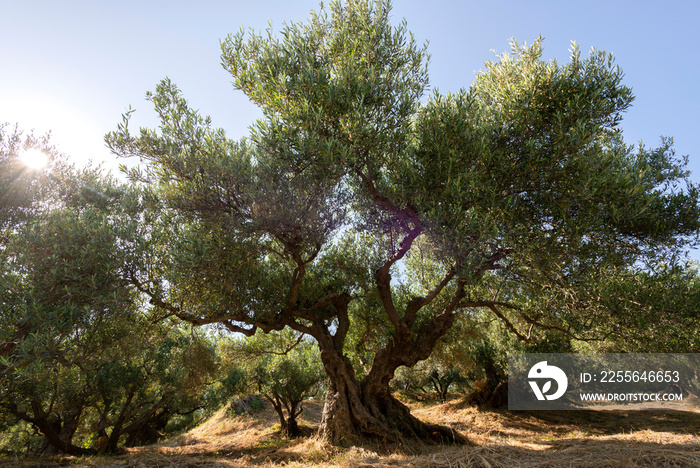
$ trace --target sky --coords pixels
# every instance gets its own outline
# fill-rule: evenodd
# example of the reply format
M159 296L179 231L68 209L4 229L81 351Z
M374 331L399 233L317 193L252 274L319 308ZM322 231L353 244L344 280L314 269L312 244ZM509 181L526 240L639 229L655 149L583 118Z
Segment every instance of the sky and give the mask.
M262 31L270 25L278 32L286 22L303 20L320 5L317 0L259 0L255 1L119 0L0 0L0 123L7 122L40 134L51 131L55 145L80 165L90 159L104 163L107 168L116 168L119 163L103 145L104 134L115 129L129 105L136 109L131 125L156 126L155 112L143 96L165 77L171 78L191 104L234 138L245 136L252 122L262 113L231 85L231 78L220 64L219 40L243 27ZM700 182L700 130L698 126L700 62L695 43L700 2L673 0L656 1L592 0L583 1L505 0L497 1L393 0L393 23L404 20L419 42L429 41L431 88L444 92L468 88L486 60L494 60L496 52L508 51L510 38L529 43L543 35L545 58L567 62L571 40L577 41L583 54L592 47L613 53L636 97L621 126L627 142L633 144L642 140L649 146L658 146L661 135L674 137L677 154L689 156L693 180Z

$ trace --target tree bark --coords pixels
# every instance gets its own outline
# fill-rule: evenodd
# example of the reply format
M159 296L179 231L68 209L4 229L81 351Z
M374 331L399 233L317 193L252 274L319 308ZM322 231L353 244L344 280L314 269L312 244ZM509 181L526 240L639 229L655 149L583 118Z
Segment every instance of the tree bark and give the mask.
M31 405L33 416L20 411L13 405L9 409L13 414L21 419L34 425L45 437L49 444L59 451L71 455L93 455L97 452L92 449L87 449L73 445L71 441L63 439L60 437L61 428L57 426L56 421L50 421L49 415L44 411L39 401L33 400Z
M329 377L329 386L326 397L319 433L324 438L335 445L347 446L358 442L365 438L370 438L389 441L396 441L396 438L386 423L375 418L364 405L359 384L354 377L354 373L347 362L337 365L342 356L334 356L330 363L324 359L324 365Z
M295 438L300 436L301 434L296 418L301 414L300 402L296 401L288 401L278 394L274 392L263 396L270 402L277 414L280 422L280 431L285 437Z
M448 442L463 443L467 440L449 428L420 421L412 415L407 407L391 395L389 384L399 363L388 358L391 347L378 354L370 372L362 382L358 381L351 365L334 342L332 335L327 331L316 337L321 351L321 358L329 379L329 384L319 432L320 436L336 445L349 446L367 438L381 441L390 444L398 443L406 439L419 439L442 443Z

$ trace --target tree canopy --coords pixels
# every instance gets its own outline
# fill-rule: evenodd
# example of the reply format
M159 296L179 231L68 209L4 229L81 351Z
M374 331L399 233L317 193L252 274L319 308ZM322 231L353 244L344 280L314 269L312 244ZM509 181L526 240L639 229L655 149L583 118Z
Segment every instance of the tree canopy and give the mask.
M265 117L254 123L250 138L233 142L189 105L178 88L166 78L148 97L162 121L158 129L130 130L129 115L105 140L117 156L139 156L147 165L129 172L131 179L146 185L159 212L142 244L147 260L135 258L129 272L130 281L166 314L197 324L216 323L246 335L288 327L315 338L330 381L320 433L335 442L366 436L395 440L403 436L454 439L453 432L419 422L390 394L389 383L397 368L425 360L459 317L483 310L496 316L517 337L527 342L540 330L555 330L582 338L598 331L606 302L596 293L620 275L644 272L663 261L673 263L698 236L700 208L698 187L689 180L685 158L675 157L669 138L657 149L625 144L619 123L634 99L631 90L622 84L623 74L610 55L594 49L584 58L574 43L568 64L542 60L542 40L527 45L513 42L512 50L489 63L470 86L452 94L428 93L428 48L418 45L404 24L392 25L388 0L332 2L303 23L287 23L279 34L241 31L221 41L223 67L233 76L234 87L259 106ZM377 333L372 355L360 369L350 360L348 342L357 342L369 322ZM635 301L623 298L615 306L635 313ZM403 265L413 262L415 274L406 274Z
M91 439L104 438L100 450L114 451L119 443L151 440L159 435L154 427L176 414L200 408L202 389L217 368L213 351L200 333L188 336L176 325L149 320L147 303L132 285L124 267L142 256L135 241L143 234L138 228L146 220L140 188L118 183L95 168L75 169L48 144L48 140L0 128L0 162L3 178L0 218L0 416L9 427L22 420L45 438L41 449L51 448L75 455L97 453ZM29 168L20 161L21 150L28 147L39 148L48 155L52 165L39 169Z

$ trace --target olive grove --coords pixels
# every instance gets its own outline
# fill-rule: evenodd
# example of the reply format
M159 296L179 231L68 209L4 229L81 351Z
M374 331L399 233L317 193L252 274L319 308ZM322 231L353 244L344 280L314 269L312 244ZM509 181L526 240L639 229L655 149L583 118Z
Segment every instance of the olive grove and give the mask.
M286 24L279 34L241 31L221 41L223 67L232 75L234 87L262 109L264 117L253 124L250 137L236 142L188 105L180 90L166 78L147 96L161 120L158 129L130 129L129 114L105 140L118 157L139 157L144 164L127 171L131 180L143 187L153 212L133 248L143 254L131 257L122 277L165 317L176 317L196 325L214 324L246 335L288 328L314 338L329 380L320 432L328 441L345 443L365 437L391 441L410 436L434 440L460 440L460 436L445 428L418 421L392 394L389 385L398 368L424 361L457 321L479 314L491 314L522 342L553 331L582 339L611 335L611 316L619 318L655 313L616 284L627 276L653 282L655 269L674 272L683 249L697 240L700 210L698 191L667 138L657 149L625 144L620 124L634 97L610 55L596 50L583 57L574 43L568 63L543 60L541 39L529 45L513 42L511 51L486 64L473 83L457 93L429 93L427 48L416 43L404 22L392 26L388 0L334 1L302 23Z

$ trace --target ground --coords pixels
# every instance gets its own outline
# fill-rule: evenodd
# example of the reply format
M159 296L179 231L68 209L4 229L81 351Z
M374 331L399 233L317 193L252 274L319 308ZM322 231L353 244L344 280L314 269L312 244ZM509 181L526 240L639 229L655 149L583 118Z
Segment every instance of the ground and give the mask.
M154 445L128 449L118 456L73 457L33 460L18 460L0 459L0 465L16 467L62 466L83 467L271 467L384 467L395 466L424 467L655 467L700 467L700 412L640 411L592 411L512 412L477 408L465 405L458 396L444 404L411 403L413 414L424 420L449 426L466 436L472 442L470 446L428 446L413 442L398 446L369 445L346 449L328 446L312 436L320 420L322 402L308 401L300 422L308 437L290 440L280 437L278 418L270 407L249 414L231 416L224 410L189 432Z

